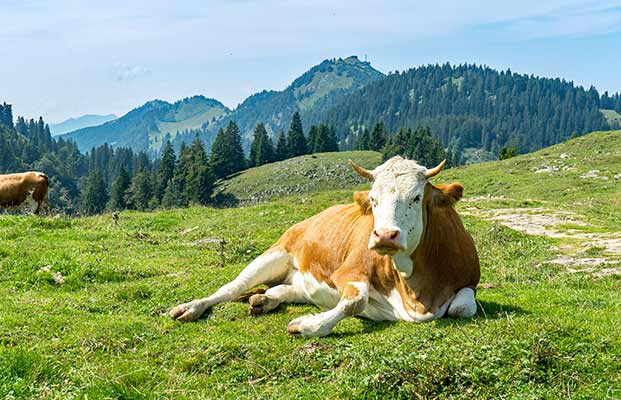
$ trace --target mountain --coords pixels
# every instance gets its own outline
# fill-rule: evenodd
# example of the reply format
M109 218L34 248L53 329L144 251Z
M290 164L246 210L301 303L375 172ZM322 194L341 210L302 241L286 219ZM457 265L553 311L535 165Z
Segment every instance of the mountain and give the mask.
M370 65L353 56L324 61L303 74L282 91L263 91L249 97L234 110L230 110L217 101L198 96L171 104L158 100L152 101L118 119L96 127L84 128L67 134L66 138L75 140L82 152L106 142L115 147L124 146L156 156L168 134L177 150L182 142L191 142L198 134L209 150L218 130L233 120L238 124L243 138L244 148L248 149L256 123L263 122L272 138L282 131L287 131L294 112L299 110L306 133L312 124L327 123L336 128L342 150L353 150L361 133L372 128L378 122L383 122L389 133L393 134L401 128L429 127L432 133L453 153L462 155L462 163L495 158L503 146L515 147L522 153L536 150L591 131L613 129L621 126L621 95L600 95L594 87L587 89L562 79L543 78L473 65L427 65L385 76Z
M81 129L67 134L65 138L76 141L81 151L87 151L96 146L107 143L116 147L123 146L131 147L134 151L145 151L155 156L159 151L167 132L178 149L181 142L191 142L198 133L209 148L219 128L224 128L230 120L236 121L244 139L244 146L247 148L254 129L257 123L264 122L269 133L275 135L281 130L287 130L294 112L300 110L303 121L317 118L338 100L370 83L383 78L383 74L371 67L370 63L361 61L356 56L326 60L311 69L298 78L288 87L282 91L264 91L249 97L233 111L215 100L197 96L172 104L157 100L149 102L118 119L100 126Z
M88 114L75 118L70 118L62 122L49 124L51 134L55 136L88 127L97 126L117 118L117 116L113 114L103 115L98 115Z
M98 126L84 128L68 133L61 137L75 141L82 152L88 151L92 148L107 143L114 147L127 147L137 151L143 151L153 156L158 154L163 143L167 137L174 139L177 134L186 131L197 129L204 129L230 113L231 111L219 101L201 96L194 96L176 102L172 104L162 100L153 100L119 118Z
M311 69L293 81L291 85L282 91L264 91L249 97L227 118L235 121L238 125L247 146L257 122L264 122L268 131L274 138L281 130L287 131L291 122L291 118L294 112L299 111L304 125L310 120L317 120L335 103L371 83L384 78L383 74L372 67L370 63L361 61L355 56L344 58L326 60ZM223 119L222 124L227 123Z
M362 131L371 129L379 121L383 122L389 132L393 133L403 127L427 126L445 145L461 155L465 150L480 149L496 154L502 146L516 147L521 152L528 152L561 142L573 135L580 135L595 130L604 130L618 127L620 122L613 119L621 109L621 97L617 94L612 97L605 93L601 97L595 88L586 89L561 79L551 79L513 73L509 70L500 72L484 66L443 64L423 66L400 73L391 74L386 78L370 84L349 96L340 100L318 119L311 119L309 123L325 122L336 127L339 134L342 149L350 149Z

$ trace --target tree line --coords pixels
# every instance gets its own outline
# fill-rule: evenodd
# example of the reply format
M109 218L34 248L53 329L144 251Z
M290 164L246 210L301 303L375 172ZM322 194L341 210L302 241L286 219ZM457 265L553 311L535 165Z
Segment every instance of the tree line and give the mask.
M281 133L275 145L262 122L256 125L248 157L244 154L240 131L235 121L230 121L225 129L220 129L213 141L210 153L205 152L204 144L198 136L189 144L182 142L177 153L170 140L166 140L160 158L152 161L144 151L136 153L128 148L114 148L106 144L92 149L85 154L81 154L75 143L61 138L52 138L49 127L42 118L27 120L19 116L14 124L11 105L5 103L0 106L0 173L34 170L45 172L50 178L49 194L52 208L72 214L94 214L109 210L122 210L126 209L145 210L160 208L185 207L191 204L209 204L213 202L213 191L216 180L227 177L244 169L306 154L339 150L334 128L321 124L310 128L308 134L304 133L299 113L294 113L288 132Z
M432 134L428 127L419 127L415 129L407 128L401 128L394 134L390 135L382 122L377 122L372 130L363 129L354 146L355 150L369 150L381 152L384 160L398 155L408 159L416 160L419 164L427 166L434 166L443 160L447 160L448 166L454 166L459 165L459 155L450 151L437 139Z

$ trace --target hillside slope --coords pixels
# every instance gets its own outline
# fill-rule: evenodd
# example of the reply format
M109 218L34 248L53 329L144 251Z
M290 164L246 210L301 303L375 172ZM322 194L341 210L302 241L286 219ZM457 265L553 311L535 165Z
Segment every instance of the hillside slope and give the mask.
M306 193L354 187L367 183L364 179L353 172L347 161L351 159L356 161L359 165L370 168L380 164L383 156L378 152L366 151L350 151L352 152L320 153L298 157L249 169L231 178L217 182L215 193L220 203L229 204L262 202L275 198L293 194Z
M118 117L114 114L102 115L90 115L85 115L75 118L70 118L62 122L49 124L49 127L52 135L55 136L74 131L80 129L100 125L115 119Z
M320 339L297 339L286 334L287 323L296 317L320 311L314 306L297 304L283 305L270 314L249 317L247 303L218 304L207 317L188 325L175 322L165 314L173 305L210 294L237 275L250 261L270 247L288 227L336 203L350 202L354 183L343 183L340 190L298 193L254 206L223 209L194 208L146 213L121 212L117 221L106 215L90 218L38 218L0 215L0 397L15 398L450 398L558 398L603 399L618 394L621 377L618 365L621 343L619 309L620 278L607 270L620 270L621 264L593 245L584 252L589 258L608 258L604 266L583 266L560 258L576 244L573 239L520 232L487 215L491 211L522 208L537 214L586 211L588 233L614 233L620 225L605 224L607 217L619 218L616 172L621 163L619 155L621 132L592 134L528 156L444 171L439 180L459 179L466 187L466 198L458 210L479 251L483 279L477 293L478 314L471 320L440 319L429 323L375 322L349 317L338 324L331 336ZM288 182L264 172L247 178L276 186ZM355 157L373 163L378 154L362 152ZM329 171L327 155L318 155ZM558 226L566 231L580 227Z
M589 219L612 230L618 230L621 225L621 130L591 133L539 151L505 160L467 166L447 170L442 176L443 181L454 179L467 183L466 191L467 195L497 206L515 206L525 202L531 202L535 205L545 205L553 208L580 213Z
M129 147L136 151L144 151L152 155L159 153L163 143L168 136L173 140L179 131L194 129L201 129L214 123L228 114L230 110L218 101L200 96L195 96L178 101L173 104L159 100L151 101L119 118L99 126L80 129L69 133L61 137L75 141L82 152L88 151L92 148L107 143L115 147Z
M299 110L303 123L307 130L309 121L321 120L328 108L348 95L384 77L382 73L373 68L370 63L361 61L355 55L351 57L325 60L294 80L287 88L281 91L263 91L249 97L243 102L229 115L218 123L207 127L201 136L208 145L212 142L214 136L219 128L224 128L230 119L234 121L239 125L244 147L248 147L251 141L253 131L259 122L263 122L269 134L274 138L281 131L288 131L293 113ZM177 143L181 140L190 141L193 137L178 137Z

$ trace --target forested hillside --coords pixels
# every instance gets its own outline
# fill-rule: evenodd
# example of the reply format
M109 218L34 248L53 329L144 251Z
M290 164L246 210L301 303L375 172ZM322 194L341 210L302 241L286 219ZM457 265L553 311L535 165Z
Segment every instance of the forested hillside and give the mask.
M159 100L153 100L117 119L99 126L85 128L63 135L64 138L74 140L83 153L106 143L114 147L125 147L130 148L137 152L146 152L152 157L157 156L162 151L164 143L169 139L173 140L177 134L190 131L206 129L230 112L223 104L213 99L209 99L202 96L195 96L178 101L173 104ZM189 141L193 140L195 134L191 134Z
M281 130L286 132L294 112L300 112L303 121L316 120L336 101L374 81L383 78L383 74L371 67L370 63L361 61L356 56L326 60L314 67L293 81L291 85L281 91L263 91L249 97L232 112L218 101L197 96L171 104L157 99L131 111L123 117L100 126L85 128L67 134L67 138L74 140L83 152L105 143L115 147L129 147L136 151L144 151L155 157L160 154L167 139L171 140L174 148L178 150L183 142L190 143L198 134L209 151L219 129L227 128L230 121L235 121L240 130L243 148L248 151L255 126L262 121L270 137L275 138Z
M254 95L245 100L229 117L239 125L245 145L249 144L252 131L258 122L263 122L272 137L276 137L279 132L287 130L290 121L294 112L299 112L302 120L306 126L311 119L320 123L321 117L334 103L361 88L384 77L382 73L371 67L370 63L361 61L357 57L353 56L343 59L336 59L326 60L311 69L293 81L291 85L282 91L264 91Z
M142 172L153 170L154 166L145 153L134 153L131 149L123 148L113 149L107 145L96 148L86 154L82 154L75 143L60 138L52 138L49 127L42 118L27 120L19 116L14 125L11 105L4 103L0 108L0 173L9 173L33 170L44 172L50 177L50 186L49 195L53 210L71 213L81 212L90 213L100 212L104 208L94 209L90 202L95 194L106 203L109 198L108 194L112 181L118 177L121 170L130 176L138 175ZM129 186L124 193L126 208L131 208L136 194Z
M496 154L502 146L516 147L521 152L528 152L563 141L573 135L580 135L595 130L616 128L614 121L607 121L601 109L621 110L621 100L619 95L610 96L606 92L602 97L594 87L588 90L561 79L549 79L513 73L509 70L499 72L487 67L472 65L455 66L445 64L425 66L390 75L384 79L370 84L351 95L342 99L324 115L314 117L336 127L343 149L352 148L358 136L366 129L371 129L377 121L382 121L389 132L395 132L401 127L413 127L425 126L449 148L460 154L465 148L481 148Z
M166 140L170 139L175 150L199 136L209 151L219 129L227 128L231 120L239 127L243 149L248 153L255 126L261 122L274 143L281 132L286 131L294 113L298 112L305 127L324 123L336 129L340 148L346 150L353 149L365 131L371 130L376 123L382 122L388 132L394 133L403 128L415 129L427 126L434 136L454 154L458 154L464 163L497 157L502 147L511 147L523 153L558 143L570 137L596 130L614 129L621 125L621 99L619 95L600 94L595 88L586 89L564 80L535 77L473 65L429 65L384 75L356 57L326 60L303 74L283 91L264 91L251 96L232 111L217 101L197 96L172 104L157 100L149 102L118 119L100 126L81 129L67 135L85 152L105 142L114 147L129 147L136 151L145 151L152 157L160 155Z
M257 166L306 154L338 151L336 131L324 125L310 127L308 137L304 133L299 113L294 113L287 134L280 135L282 140L275 147L263 124L256 125L248 159L244 153L239 127L231 120L225 129L220 129L213 141L210 151L206 151L205 144L197 134L188 144L182 141L177 152L166 135L160 158L151 159L146 152L137 152L125 147L115 147L105 144L93 148L83 155L75 143L62 137L52 138L49 127L42 118L27 120L19 116L14 126L11 105L4 103L0 108L0 174L34 170L46 173L50 178L50 201L54 212L89 214L130 209L143 211L152 209L186 207L192 204L211 205L219 204L219 199L212 196L215 181L236 173L248 167ZM176 115L180 115L184 107L176 107Z

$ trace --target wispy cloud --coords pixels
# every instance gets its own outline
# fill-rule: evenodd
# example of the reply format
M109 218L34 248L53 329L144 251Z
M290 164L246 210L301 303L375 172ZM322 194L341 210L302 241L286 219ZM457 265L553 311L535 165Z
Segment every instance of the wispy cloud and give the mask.
M116 80L121 81L127 81L136 79L141 77L150 75L152 71L145 67L137 65L131 66L118 63L114 66L117 71Z
M487 26L487 30L494 30L503 35L517 39L525 39L529 40L543 38L550 38L567 36L574 37L594 36L616 32L621 32L621 7L588 7L578 10L562 10L546 14L531 16L509 20Z

